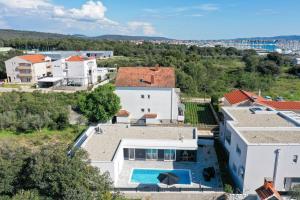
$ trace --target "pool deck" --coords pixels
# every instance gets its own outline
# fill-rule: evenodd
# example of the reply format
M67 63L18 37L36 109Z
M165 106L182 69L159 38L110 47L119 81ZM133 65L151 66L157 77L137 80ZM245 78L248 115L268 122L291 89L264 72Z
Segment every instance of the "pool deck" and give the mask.
M124 161L123 167L121 172L119 176L119 179L116 186L118 188L132 188L141 187L141 184L133 183L130 182L132 170L136 168L160 169L177 169L190 170L192 183L189 185L182 184L169 186L170 187L191 188L222 188L222 183L220 175L220 172L216 155L215 151L213 146L198 147L197 162L174 162L152 161ZM205 181L202 175L202 170L207 167L211 167L212 165L216 171L215 178L213 178L208 182ZM158 184L159 187L169 187L163 184Z

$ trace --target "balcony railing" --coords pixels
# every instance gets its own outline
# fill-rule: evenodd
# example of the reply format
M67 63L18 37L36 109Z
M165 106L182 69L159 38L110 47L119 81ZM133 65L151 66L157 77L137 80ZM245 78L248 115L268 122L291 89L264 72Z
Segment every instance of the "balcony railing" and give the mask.
M19 77L32 77L32 74L30 73L21 73L20 72Z
M18 69L21 70L31 69L31 66L18 66Z

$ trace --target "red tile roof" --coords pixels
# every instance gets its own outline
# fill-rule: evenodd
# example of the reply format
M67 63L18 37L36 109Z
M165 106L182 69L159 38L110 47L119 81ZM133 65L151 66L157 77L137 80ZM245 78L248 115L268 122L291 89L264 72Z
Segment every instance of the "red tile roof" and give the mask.
M229 103L233 105L234 104L240 103L248 100L255 102L253 101L262 101L266 100L264 98L257 95L255 93L249 92L242 90L234 90L230 92L224 95L224 96Z
M268 182L266 181L263 186L259 187L261 188L256 189L256 192L261 200L263 200L267 199L271 197L275 197L274 200L275 198L279 200L281 200L282 199L280 195L275 189L272 182Z
M283 110L300 111L300 101L269 101L251 92L249 92L241 90L233 90L233 91L226 94L224 96L228 102L232 105L240 103L248 100L249 101L254 102L261 105L268 106L276 110Z
M264 105L269 106L277 110L300 110L300 101L259 101L261 102L257 102Z
M153 119L157 118L157 114L151 113L147 114L146 113L143 117L147 119L153 118L151 119Z
M128 117L130 114L128 111L124 110L120 110L117 114L117 117Z
M174 68L170 67L121 67L118 71L117 77L116 80L116 86L119 87L149 87L170 88L175 88L175 72Z
M44 55L37 54L33 55L26 55L20 56L18 57L29 62L34 63L32 64L36 63L40 63L45 62L45 57Z
M95 58L91 57L89 57L89 58L81 56L72 56L67 59L66 60L66 61L71 62L78 62L87 60L91 60Z

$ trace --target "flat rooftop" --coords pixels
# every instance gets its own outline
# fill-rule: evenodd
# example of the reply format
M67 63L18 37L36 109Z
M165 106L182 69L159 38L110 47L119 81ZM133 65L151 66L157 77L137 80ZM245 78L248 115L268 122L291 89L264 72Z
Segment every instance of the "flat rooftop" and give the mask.
M226 108L226 110L231 116L235 118L236 122L235 126L238 127L293 127L297 126L293 122L288 120L281 116L278 112L274 111L265 111L253 113L250 109L245 107L246 108L235 108L237 109Z
M224 110L233 117L234 122L232 124L242 137L243 136L249 143L260 144L258 143L270 144L274 143L281 144L291 144L300 143L300 128L299 123L297 120L300 115L293 112L281 112L269 110L263 107L225 107Z
M150 126L129 126L127 129L127 125L121 124L114 124L112 125L101 125L102 134L92 134L86 141L83 147L89 154L89 159L97 161L112 161L116 151L122 139L148 139L153 141L158 140L162 141L165 140L170 140L179 141L179 138L190 139L194 139L194 127L172 127Z
M246 139L248 142L253 143L279 143L277 144L284 143L291 144L300 143L300 130L297 131L293 130L254 130L256 131L251 130L247 131L243 130L241 131L239 131Z

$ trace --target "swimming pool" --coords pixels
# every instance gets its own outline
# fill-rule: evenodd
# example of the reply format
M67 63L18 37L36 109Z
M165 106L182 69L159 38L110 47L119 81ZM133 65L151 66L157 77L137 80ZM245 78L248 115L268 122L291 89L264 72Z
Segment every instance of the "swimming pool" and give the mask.
M157 169L134 169L132 170L131 179L131 183L150 184L156 184L160 183L158 179L156 178L158 177L160 173L170 172L173 173L179 177L178 185L179 184L191 184L190 171L190 170L173 169L169 170Z

